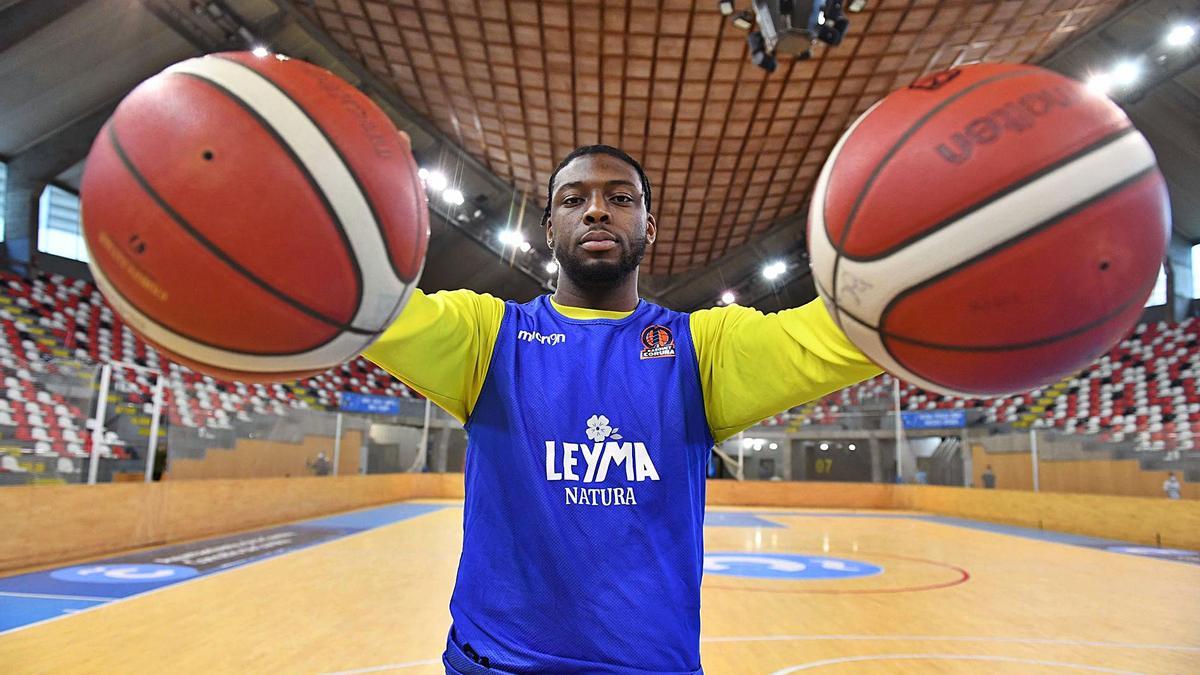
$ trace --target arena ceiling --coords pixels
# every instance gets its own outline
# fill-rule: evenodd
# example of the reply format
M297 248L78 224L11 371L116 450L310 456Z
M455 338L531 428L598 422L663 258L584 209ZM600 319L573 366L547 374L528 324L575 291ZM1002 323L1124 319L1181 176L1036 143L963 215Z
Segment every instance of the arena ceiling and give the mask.
M331 69L371 95L410 136L422 165L444 168L468 195L465 207L449 207L434 199L434 237L423 288L469 287L523 300L549 287L538 224L547 178L558 160L577 145L601 141L624 148L643 162L653 185L661 241L650 249L642 280L643 295L682 310L712 305L723 290L733 288L741 302L767 311L811 299L802 228L809 189L833 142L855 116L889 91L933 70L978 61L1021 61L1044 64L1075 77L1160 41L1163 22L1179 14L1200 15L1198 0L868 0L864 11L850 14L850 33L839 48L818 47L811 61L783 59L771 75L750 63L744 32L720 15L715 1L351 0L0 0L0 160L30 166L76 188L91 134L130 87L173 61L211 51L246 48L255 42ZM1151 140L1171 184L1178 236L1200 242L1200 73L1196 49L1160 67L1122 104ZM522 227L534 248L527 254L506 252L496 242L495 229L506 222ZM769 284L759 274L762 264L777 257L791 262L786 277Z
M1037 62L1073 36L1119 8L1119 0L871 0L862 12L850 14L851 32L836 49L819 45L811 61L783 58L772 75L749 62L745 31L735 28L710 0L587 2L565 0L496 2L480 0L318 0L301 6L348 52L397 88L405 100L499 176L540 201L556 162L576 146L601 142L620 147L641 160L655 189L660 240L648 253L648 273L667 276L708 265L779 222L802 213L818 171L842 131L880 97L928 72L977 61Z

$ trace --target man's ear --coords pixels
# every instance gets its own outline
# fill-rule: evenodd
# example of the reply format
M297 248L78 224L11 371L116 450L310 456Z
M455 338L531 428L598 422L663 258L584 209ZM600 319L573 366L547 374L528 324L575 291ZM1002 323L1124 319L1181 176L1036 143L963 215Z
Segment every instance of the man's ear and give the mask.
M647 213L646 224L646 238L647 244L653 244L656 238L657 230L656 221L653 215Z
M547 247L551 250L553 250L553 227L549 217L543 220L543 226L545 226Z

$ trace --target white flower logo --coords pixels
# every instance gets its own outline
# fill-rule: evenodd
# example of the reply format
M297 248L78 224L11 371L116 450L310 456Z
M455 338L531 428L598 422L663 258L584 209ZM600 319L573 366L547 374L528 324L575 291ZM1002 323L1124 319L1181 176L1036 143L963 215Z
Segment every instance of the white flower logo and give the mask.
M618 432L619 428L610 427L610 421L605 415L593 415L587 421L587 429L586 434L589 439L595 442L602 442L611 437L613 439L618 440L622 438Z

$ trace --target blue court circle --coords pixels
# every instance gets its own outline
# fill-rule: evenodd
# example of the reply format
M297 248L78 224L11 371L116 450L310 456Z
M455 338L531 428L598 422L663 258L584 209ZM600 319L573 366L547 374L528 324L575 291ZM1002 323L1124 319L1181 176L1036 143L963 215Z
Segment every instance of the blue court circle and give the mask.
M709 552L704 555L704 574L782 580L846 579L874 576L884 572L882 567L861 561L835 557L789 554L730 552Z
M144 563L131 564L112 563L68 567L51 572L50 576L61 581L107 584L136 584L173 582L197 576L199 571L187 566Z

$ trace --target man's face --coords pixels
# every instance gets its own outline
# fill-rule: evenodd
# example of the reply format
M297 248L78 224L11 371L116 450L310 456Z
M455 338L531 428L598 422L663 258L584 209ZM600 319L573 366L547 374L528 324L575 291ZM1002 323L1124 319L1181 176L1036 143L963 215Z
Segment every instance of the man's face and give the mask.
M590 154L575 158L557 174L553 187L550 215L547 225L547 242L564 273L575 283L582 286L609 286L620 282L638 267L648 244L652 244L657 233L654 219L646 210L639 177L635 168L618 158L605 154Z

